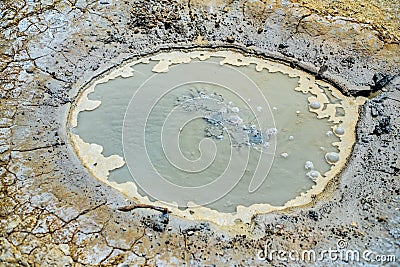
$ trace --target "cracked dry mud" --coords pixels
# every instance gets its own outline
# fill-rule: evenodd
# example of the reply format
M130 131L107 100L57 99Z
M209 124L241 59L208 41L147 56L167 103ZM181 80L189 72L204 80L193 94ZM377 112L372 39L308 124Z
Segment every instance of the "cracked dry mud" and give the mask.
M296 1L204 1L196 0L130 1L43 0L39 1L7 0L1 2L0 73L0 177L0 266L212 266L216 266L345 265L344 261L306 262L259 261L256 254L267 245L270 250L334 249L339 238L345 240L350 248L400 256L399 168L400 86L399 4L395 0L366 2ZM80 88L93 78L128 59L172 49L199 49L228 48L280 61L309 72L336 85L346 95L373 95L362 107L357 129L357 140L351 157L342 173L309 205L279 212L255 216L250 224L239 224L233 227L221 227L207 222L189 221L152 209L137 209L124 213L117 209L134 203L116 191L94 179L78 160L67 138L65 126L69 109ZM351 266L364 264L351 261ZM387 264L394 267L398 262Z

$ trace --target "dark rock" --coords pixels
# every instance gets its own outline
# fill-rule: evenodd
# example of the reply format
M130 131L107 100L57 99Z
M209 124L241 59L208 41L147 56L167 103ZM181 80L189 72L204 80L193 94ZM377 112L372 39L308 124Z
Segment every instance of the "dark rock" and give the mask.
M172 22L168 20L164 22L164 28L166 29L170 29L172 26Z
M278 49L284 49L288 47L289 47L289 45L282 43L281 42L278 46Z
M253 46L254 44L254 42L250 40L247 40L246 45L246 47Z
M26 69L25 71L29 74L32 74L33 73L35 68L33 67L35 66L32 66L27 68Z
M319 217L318 212L314 210L309 210L308 215L308 217L314 220L314 221L318 221Z
M342 65L349 67L347 68L352 68L355 63L355 58L350 56L351 57L348 57L342 60Z
M234 43L235 42L235 38L233 36L229 35L228 37L227 35L226 41L229 43Z
M289 45L282 43L281 42L278 46L278 49L280 53L288 57L290 57L294 58L294 54L291 50L291 49L286 50L289 46Z
M375 101L371 101L370 104L371 111L371 115L374 117L381 116L383 114L384 108L382 104L374 102Z
M328 70L328 66L326 65L322 65L324 66L321 66L318 72L318 74L322 74L322 73L327 71Z
M257 29L257 33L260 34L264 31L263 30L261 27Z
M371 141L371 137L369 136L362 136L364 137L360 137L362 138L360 139L362 143L367 144Z
M328 70L328 66L326 65L322 65L319 69L317 74L316 77L318 79L320 79L323 73L327 71Z
M205 231L210 231L210 227L209 223L206 223L202 222L202 223L195 225L192 226L182 230L182 233L187 234L188 232Z
M380 136L382 134L389 134L391 130L390 119L390 117L385 117L380 120L378 125L376 125L374 130L373 133L374 134L378 136Z
M167 214L159 214L161 215L157 215L149 216L145 218L143 218L142 223L146 226L152 229L157 232L164 232L169 222L169 215Z
M393 76L384 74L382 73L375 73L372 79L373 79L374 84L375 85L371 86L372 92L375 92L380 90L388 84L393 78Z

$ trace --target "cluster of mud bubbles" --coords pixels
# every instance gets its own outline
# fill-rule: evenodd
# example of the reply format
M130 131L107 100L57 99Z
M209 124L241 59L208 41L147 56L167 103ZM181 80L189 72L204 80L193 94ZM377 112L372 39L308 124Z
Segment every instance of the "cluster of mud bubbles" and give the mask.
M238 107L232 106L233 102L225 103L222 95L218 95L214 93L209 93L205 91L194 91L189 94L177 98L177 102L176 105L180 105L186 112L200 111L204 113L203 117L208 125L204 130L205 132L205 136L219 140L223 139L226 134L231 138L231 146L239 148L245 145L257 148L261 146L266 148L270 147L269 141L272 135L277 134L277 129L273 128L269 129L264 132L255 125L250 123L256 119L254 116L251 120L244 121L243 117L247 115ZM258 111L261 112L262 108L258 106Z
M191 219L205 219L221 224L231 224L239 221L246 222L256 213L263 213L309 203L312 197L322 192L329 181L340 172L349 156L355 139L354 132L359 106L363 100L345 97L338 90L306 73L283 64L241 54L233 51L194 51L164 53L130 62L98 78L82 90L81 94L70 113L70 137L82 162L94 176L139 202L168 207L175 214Z

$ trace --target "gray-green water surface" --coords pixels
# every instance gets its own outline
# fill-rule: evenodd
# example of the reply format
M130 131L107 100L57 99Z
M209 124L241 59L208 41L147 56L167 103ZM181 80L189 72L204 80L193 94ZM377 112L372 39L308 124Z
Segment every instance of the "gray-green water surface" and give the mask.
M240 160L247 162L243 175L234 188L217 200L205 206L224 212L234 212L237 205L249 206L256 203L268 203L274 205L281 205L311 188L314 183L306 174L312 169L306 169L307 161L312 162L315 170L322 174L329 170L330 166L324 159L325 152L338 151L332 144L340 139L330 133L332 124L326 119L317 119L316 114L309 111L307 95L293 89L298 86L298 78L292 78L279 72L271 73L265 70L260 72L256 71L254 65L239 67L223 66L213 63L217 59L212 59L207 66L208 71L215 69L215 73L219 73L220 68L232 68L249 78L260 90L268 105L252 110L249 103L256 102L258 95L247 88L240 88L244 91L238 95L222 85L204 81L196 81L171 87L166 94L159 97L156 102L152 101L147 104L145 99L140 105L151 107L149 114L136 114L135 116L146 115L146 125L137 132L144 132L146 155L154 168L163 177L170 182L180 186L193 187L209 183L218 178L232 159L232 153ZM122 136L125 118L128 106L132 98L138 90L154 90L141 87L153 75L157 75L160 80L172 79L174 72L173 66L168 72L153 74L152 70L156 63L151 62L147 64L138 64L133 67L134 75L128 78L117 78L96 86L95 91L89 95L89 99L102 101L101 105L93 111L84 111L79 114L78 125L74 130L85 142L102 145L104 156L117 155L124 156ZM228 110L224 114L240 118L240 123L230 120L222 125L215 125L206 119L214 111L224 107ZM258 164L271 164L269 172L263 171L258 174L266 176L261 185L255 192L249 192L249 186ZM121 168L111 171L109 180L120 183L134 180L126 164ZM263 142L258 143L250 142L243 133L248 133L251 125L262 134ZM199 146L206 137L214 143L216 152L208 155ZM199 91L206 97L215 97L215 107L200 106ZM193 171L187 168L179 168L179 159L193 162ZM183 123L177 118L183 118L192 112L197 114L194 119ZM180 154L168 149L177 137ZM265 162L257 162L261 152L270 155ZM188 99L193 102L197 110L191 110L186 106ZM253 117L259 116L261 120L265 116L262 128ZM208 164L194 161L202 157L208 159ZM183 197L188 201L196 201L196 195ZM192 75L184 72L182 68L176 70L181 75ZM163 83L159 82L152 87L162 87ZM233 78L228 76L217 78L228 80ZM139 185L139 193L146 194ZM242 137L244 138L242 143L235 142ZM269 138L267 132L275 131ZM135 156L135 151L129 151L130 155ZM199 172L197 164L202 166ZM195 60L188 65L196 64ZM143 168L139 165L132 168Z

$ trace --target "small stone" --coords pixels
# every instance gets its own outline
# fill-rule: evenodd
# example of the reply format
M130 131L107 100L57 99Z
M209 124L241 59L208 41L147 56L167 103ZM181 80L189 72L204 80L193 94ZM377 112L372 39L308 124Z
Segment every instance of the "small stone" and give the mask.
M231 108L232 112L237 113L239 113L239 108L237 107L233 107Z
M328 162L335 163L339 161L339 154L335 152L330 152L326 154L326 158Z
M260 34L264 31L263 30L261 27L257 29L257 33Z
M34 72L35 68L34 66L32 66L28 67L25 71L29 74L32 74Z
M70 254L70 249L68 244L60 244L59 247L62 252L67 256L71 255Z
M378 136L379 136L382 134L389 134L391 131L392 130L391 126L390 117L383 117L379 122L379 124L375 126L373 133L374 134Z
M51 95L47 93L44 93L43 98L43 100L47 100L51 98Z
M247 40L246 45L246 47L253 46L254 45L253 41L249 40Z
M194 231L188 231L187 234L189 236L193 235L194 233Z
M14 221L11 221L5 228L5 232L7 233L11 233L15 227L16 228L20 223L20 221L16 221L18 220Z
M288 140L289 138L289 141L293 141L294 139L294 137L293 136L289 136Z
M140 31L141 30L137 27L133 27L135 28L133 30L135 34L138 34Z
M233 36L229 35L228 37L227 35L226 41L229 43L234 43L235 42L235 38Z
M321 106L319 102L311 102L310 105L311 108L314 109L319 109Z
M289 154L285 152L280 154L281 156L282 157L286 159L289 155Z
M318 221L319 217L318 212L314 210L309 210L309 212L308 216L312 219L316 221Z

